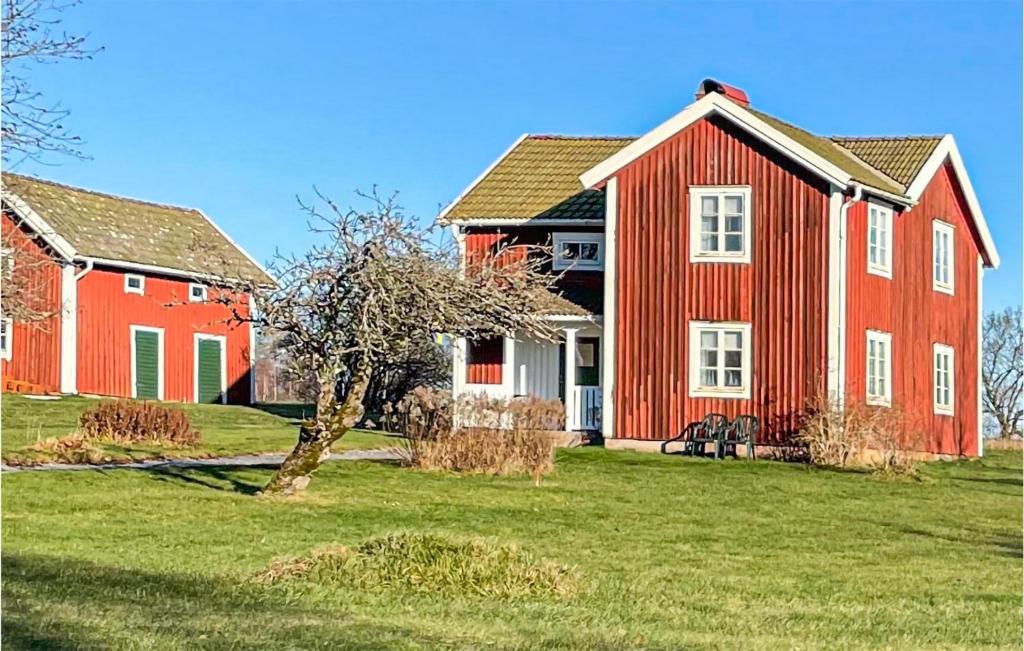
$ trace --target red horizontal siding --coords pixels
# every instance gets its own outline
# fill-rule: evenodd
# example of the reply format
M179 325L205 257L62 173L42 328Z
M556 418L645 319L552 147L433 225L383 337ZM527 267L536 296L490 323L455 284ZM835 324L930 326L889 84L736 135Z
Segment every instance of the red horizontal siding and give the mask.
M714 411L731 416L748 412L759 417L768 436L778 437L793 428L808 399L823 388L826 351L827 236L828 188L724 120L713 118L697 122L618 173L616 372L614 387L616 437L660 440L676 435L684 425ZM690 320L741 321L752 323L752 399L688 398L688 324ZM752 189L752 262L748 264L689 264L689 187L693 185L749 185Z
M894 217L893 242L893 278L889 279L867 273L867 205L862 200L850 208L848 215L848 270L846 365L846 391L853 400L865 399L866 367L866 330L871 329L892 333L892 404L905 414L908 430L924 438L913 443L932 453L977 455L978 434L977 368L978 324L978 265L980 247L953 170L947 165L936 174L913 209ZM932 290L932 229L935 218L954 225L954 296ZM954 347L954 416L935 415L933 400L933 344L937 342Z
M218 303L188 303L188 281L158 276L146 276L144 295L124 293L124 273L116 269L96 268L84 276L78 283L78 391L82 393L127 397L131 395L131 361L130 326L135 325L163 328L165 349L164 392L166 400L194 402L194 333L225 335L228 394L229 403L246 403L250 401L250 351L249 324L232 324L229 308ZM240 312L247 315L247 300L243 299Z

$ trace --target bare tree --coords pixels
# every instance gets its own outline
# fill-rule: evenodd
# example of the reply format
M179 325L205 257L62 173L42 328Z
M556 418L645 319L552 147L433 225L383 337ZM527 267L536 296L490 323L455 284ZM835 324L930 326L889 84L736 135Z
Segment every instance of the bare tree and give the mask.
M63 125L70 112L58 102L50 103L33 85L29 77L32 66L38 64L50 64L69 59L89 59L102 49L88 49L85 36L68 35L61 27L63 12L76 4L78 0L3 0L1 57L3 61L2 90L2 162L9 167L27 158L38 160L51 153L81 157L80 138L69 133Z
M983 400L984 411L997 421L1001 438L1019 432L1024 412L1021 401L1024 396L1024 331L1022 327L1022 312L1020 307L1009 308L986 315L983 327L983 352L982 356Z
M26 324L46 330L52 318L60 313L60 307L53 297L57 281L57 264L44 247L40 247L38 235L21 229L15 220L4 219L0 249L0 303L3 317L17 323Z
M544 273L542 256L519 255L476 260L469 269L461 270L456 249L435 225L423 228L396 205L394 196L360 195L369 205L369 210L343 210L317 190L315 204L300 204L321 242L299 256L278 256L269 267L278 284L270 288L251 281L229 281L217 299L233 307L238 291L252 294L256 308L251 315L235 309L235 318L281 334L295 361L314 372L318 389L315 415L301 426L298 443L263 490L269 494L287 494L304 489L334 443L360 421L375 367L407 356L411 349L439 332L471 338L522 331L553 342L558 332L537 308L556 277Z

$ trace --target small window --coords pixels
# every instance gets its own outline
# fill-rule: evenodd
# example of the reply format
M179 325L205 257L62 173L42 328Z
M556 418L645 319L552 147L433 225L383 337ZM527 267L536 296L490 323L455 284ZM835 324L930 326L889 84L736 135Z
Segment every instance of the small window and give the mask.
M888 278L892 278L892 245L893 241L892 224L893 212L891 208L868 201L868 259L867 272Z
M953 348L947 345L936 343L933 348L934 367L933 371L934 381L934 413L945 415L953 415L954 411L953 403L954 387L954 372L953 368L954 352Z
M196 283L189 283L189 302L207 302L207 287L204 285Z
M749 263L751 259L751 208L750 204L751 192L749 187L690 187L690 262L703 262Z
M145 277L137 274L126 274L124 278L124 289L125 293L132 293L142 295L144 295L145 281Z
M689 375L690 379L689 396L694 397L749 398L751 393L751 325L747 323L723 322L690 322Z
M950 294L954 294L954 248L953 244L954 232L953 226L947 223L936 220L933 224L933 290Z
M892 336L888 333L868 330L867 335L867 360L866 377L867 381L866 398L867 403L873 405L887 406L891 405L891 371L892 365L891 358Z
M601 270L603 266L603 233L554 233L554 258L552 266L554 270Z
M11 358L13 331L13 320L9 318L4 318L0 320L0 358L10 360Z

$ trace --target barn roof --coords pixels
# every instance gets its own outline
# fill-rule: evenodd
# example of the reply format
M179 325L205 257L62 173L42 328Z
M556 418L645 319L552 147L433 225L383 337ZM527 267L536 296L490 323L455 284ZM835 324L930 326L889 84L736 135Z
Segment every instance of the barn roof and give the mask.
M58 238L70 245L76 258L92 258L109 262L151 266L187 274L273 282L266 271L199 210L144 201L93 191L11 173L4 173L1 177L5 203L23 202ZM10 206L17 212L19 206Z

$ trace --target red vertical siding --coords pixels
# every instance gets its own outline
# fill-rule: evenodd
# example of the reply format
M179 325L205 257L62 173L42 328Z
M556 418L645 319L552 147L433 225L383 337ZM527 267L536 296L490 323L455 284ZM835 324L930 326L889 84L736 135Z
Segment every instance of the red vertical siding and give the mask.
M228 400L233 403L245 403L250 401L250 326L231 324L229 308L218 303L188 303L188 281L152 275L145 277L145 295L124 293L124 273L120 270L96 268L84 276L78 283L78 392L114 396L131 396L131 368L130 325L164 328L164 396L166 400L194 402L194 333L225 336ZM241 312L246 313L248 300L243 298Z
M15 266L12 273L23 279L27 274L35 297L33 306L40 311L54 313L52 317L33 323L14 323L12 330L12 347L10 360L0 360L0 373L5 381L15 381L35 385L34 390L56 394L60 388L60 347L61 323L59 314L61 303L61 266L40 247L40 240L28 237L4 212L2 224L5 245L13 245L18 251L15 255Z
M664 439L674 435L688 422L702 418L707 412L752 413L760 418L768 436L780 436L792 429L807 400L823 387L826 352L826 325L828 188L820 182L722 119L712 118L694 124L618 173L617 314L615 399L616 437L643 439ZM689 185L749 185L752 189L752 260L750 264L689 264ZM689 398L688 323L692 320L751 322L752 326L752 391L750 400Z
M503 349L504 343L502 338L494 337L475 341L467 341L467 351L466 382L472 384L502 384Z
M848 216L848 271L846 365L847 394L856 401L865 399L866 370L865 331L871 329L892 333L892 403L906 415L909 429L925 437L918 445L933 453L976 455L978 438L977 401L978 268L979 246L953 171L947 165L936 174L914 208L894 217L892 280L867 273L867 209L863 201L851 207ZM954 225L954 296L932 290L932 222L937 219ZM933 344L937 342L954 347L954 416L933 414Z

